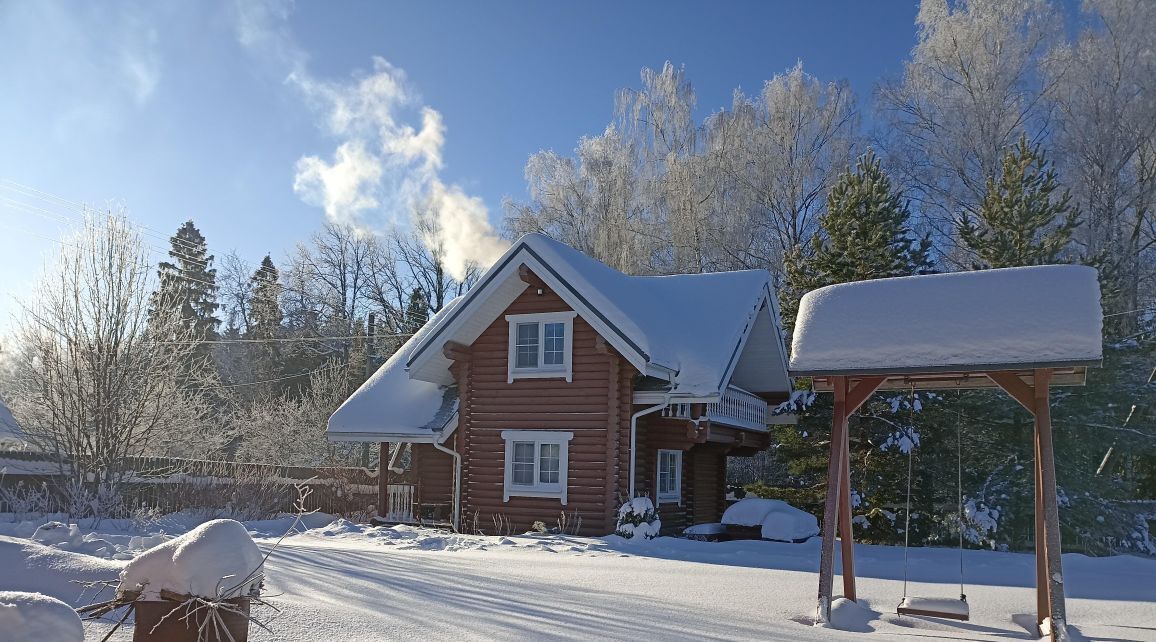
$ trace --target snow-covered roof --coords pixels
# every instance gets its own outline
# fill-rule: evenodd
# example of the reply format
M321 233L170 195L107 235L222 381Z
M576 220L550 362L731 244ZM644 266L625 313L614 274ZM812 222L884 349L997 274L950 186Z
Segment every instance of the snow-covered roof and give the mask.
M355 441L375 442L401 440L417 442L434 440L455 415L457 406L456 388L410 378L405 367L405 360L420 340L461 302L460 297L451 301L397 351L336 410L328 421L327 436L330 441L348 442Z
M815 290L802 297L794 333L790 369L794 376L912 372L961 372L1039 367L1096 365L1102 358L1102 311L1096 270L1085 266L1050 265L883 279L834 285Z
M469 344L528 286L516 274L520 265L526 265L643 373L673 382L672 393L687 396L719 395L734 376L744 380L732 382L754 393L787 393L791 390L775 300L767 271L757 270L665 276L629 276L542 234L528 234L519 239L479 280L456 311L430 323L435 327L421 338L406 361L412 377L447 384L451 381L441 347L447 339ZM749 341L758 358L744 354Z

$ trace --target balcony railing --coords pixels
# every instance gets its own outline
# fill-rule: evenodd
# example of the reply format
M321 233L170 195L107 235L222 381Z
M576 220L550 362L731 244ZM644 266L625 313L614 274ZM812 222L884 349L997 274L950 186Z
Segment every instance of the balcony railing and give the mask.
M729 386L719 402L707 404L705 416L713 422L758 431L767 431L768 403L760 397L734 386ZM668 417L692 419L691 404L677 403L667 406L661 415Z
M410 484L388 484L387 489L387 509L385 517L386 521L402 523L412 523L416 521L413 513L415 492L415 486Z

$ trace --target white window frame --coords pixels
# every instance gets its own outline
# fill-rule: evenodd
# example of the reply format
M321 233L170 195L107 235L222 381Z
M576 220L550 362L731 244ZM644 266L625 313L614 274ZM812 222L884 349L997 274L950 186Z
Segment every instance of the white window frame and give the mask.
M573 439L574 433L567 431L537 430L505 430L500 434L505 442L505 460L503 501L507 502L513 496L552 498L560 498L562 506L567 503L568 453L568 443ZM518 442L534 442L534 483L530 485L513 484L514 444ZM539 467L541 456L541 448L542 444L555 444L559 446L559 482L555 484L544 484L540 482Z
M508 345L508 384L519 378L564 378L568 382L572 382L573 374L573 321L578 313L573 311L560 312L508 315L504 317L509 322ZM538 367L516 367L516 345L518 324L534 323L538 324ZM564 323L565 331L562 364L548 366L544 364L545 341L544 332L544 325L550 323Z
M656 476L655 481L655 494L658 506L665 503L674 503L681 505L682 476L683 460L683 451L671 449L660 449L657 451L655 472ZM676 491L663 494L660 490L661 486L660 483L662 470L663 454L675 454L674 485Z

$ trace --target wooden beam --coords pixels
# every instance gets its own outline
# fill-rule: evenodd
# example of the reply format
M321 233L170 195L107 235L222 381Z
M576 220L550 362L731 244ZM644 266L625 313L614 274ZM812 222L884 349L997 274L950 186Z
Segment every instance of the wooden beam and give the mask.
M521 280L532 287L541 289L545 291L549 289L543 280L535 274L533 272L525 263L519 265L518 270L518 275Z
M833 596L834 548L838 515L838 505L843 449L842 444L845 440L843 429L845 425L847 398L847 382L845 377L833 377L834 391L834 404L830 453L823 520L821 527L821 549L817 614L817 619L822 622L829 621L831 603Z
M1040 434L1038 420L1033 427L1034 457L1034 491L1036 579L1037 597L1037 625L1042 625L1050 610L1049 585L1047 579L1047 550L1045 536L1045 526L1043 500L1043 483L1039 464L1041 460L1040 449Z
M1035 417L1038 430L1040 455L1037 460L1043 487L1045 549L1047 562L1047 576L1049 588L1049 612L1053 642L1067 642L1069 637L1066 627L1066 613L1061 554L1062 550L1055 474L1049 392L1051 371L1045 369L1035 371Z
M841 547L841 571L843 579L845 597L853 601L857 601L853 541L849 470L850 472L848 418L844 415L841 465L839 495L840 510L837 524Z
M454 341L447 341L443 346L442 350L445 357L453 361L464 361L469 359L471 350L470 346Z
M1014 399L1030 412L1035 413L1035 390L1039 385L1038 375L1035 379L1035 386L1028 384L1015 373L1008 371L994 371L986 373L988 377Z
M854 387L849 389L846 394L846 401L845 418L855 413L867 400L883 383L887 377L880 376L878 377L869 377L861 379ZM845 384L846 387L848 381L844 378Z

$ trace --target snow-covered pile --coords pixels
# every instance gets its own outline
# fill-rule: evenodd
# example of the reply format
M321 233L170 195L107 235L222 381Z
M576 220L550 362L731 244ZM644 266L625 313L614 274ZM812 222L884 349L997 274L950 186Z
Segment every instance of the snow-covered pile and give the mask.
M140 590L144 599L158 599L160 591L166 589L179 594L209 598L245 596L258 589L261 582L259 571L263 557L244 525L234 520L220 519L207 522L183 535L142 553L125 567L120 576L120 591Z
M619 508L616 534L628 540L643 540L657 537L661 528L661 523L654 506L650 499L646 497L636 497Z
M0 591L0 642L84 642L84 632L82 622L74 609L64 602L43 594L18 591Z
M883 279L834 285L811 291L802 298L793 336L790 370L797 375L935 367L939 368L1026 364L1095 362L1102 358L1102 315L1097 272L1091 267L1067 265L1048 265Z
M722 523L727 524L752 527L761 526L761 537L770 540L790 542L801 541L819 534L818 522L814 515L796 508L785 502L779 500L756 498L745 498L728 507L722 518Z

